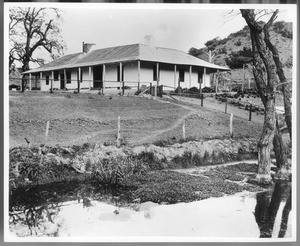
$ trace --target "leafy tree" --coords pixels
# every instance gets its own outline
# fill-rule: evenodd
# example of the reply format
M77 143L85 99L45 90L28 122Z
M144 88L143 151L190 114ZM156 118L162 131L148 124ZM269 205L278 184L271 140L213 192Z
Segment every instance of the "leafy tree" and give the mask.
M244 47L243 50L241 50L237 52L233 52L227 57L225 59L226 64L232 69L241 68L243 67L243 64L247 64L253 61L253 56L251 48L248 48Z
M288 25L290 24L283 21L277 21L279 22L275 22L273 26L273 30L277 33L281 34L284 37L292 39L293 37L292 29L291 25Z
M209 61L208 49L206 48L197 49L193 47L187 52L191 55L206 61Z
M9 25L9 40L10 44L9 61L9 67L11 68L15 62L19 62L22 66L22 72L29 70L31 63L37 63L42 66L46 60L42 57L38 56L39 51L45 50L49 53L51 58L54 59L62 55L64 48L66 48L64 41L62 40L61 33L60 24L62 20L61 11L55 8L30 8L32 7L24 8L19 7L9 9L9 16L10 20ZM22 87L24 91L26 84L25 79L23 79L23 85Z
M216 46L217 46L222 43L222 42L219 37L217 37L213 39L206 42L205 45L209 50L214 50Z

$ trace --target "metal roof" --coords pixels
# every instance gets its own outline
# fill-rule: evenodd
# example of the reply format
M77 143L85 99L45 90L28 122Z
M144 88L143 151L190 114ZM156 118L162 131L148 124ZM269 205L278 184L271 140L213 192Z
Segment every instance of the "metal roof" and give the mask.
M127 45L107 48L95 50L88 53L81 52L64 56L45 65L41 67L30 70L23 73L23 74L40 72L64 69L65 68L72 68L89 66L105 64L110 63L132 61L138 60L143 61L155 62L180 65L191 65L193 66L210 68L212 70L217 70L226 71L231 69L225 67L219 66L205 61L190 55L182 51L167 48L155 47L147 45L141 44L130 44L132 45Z

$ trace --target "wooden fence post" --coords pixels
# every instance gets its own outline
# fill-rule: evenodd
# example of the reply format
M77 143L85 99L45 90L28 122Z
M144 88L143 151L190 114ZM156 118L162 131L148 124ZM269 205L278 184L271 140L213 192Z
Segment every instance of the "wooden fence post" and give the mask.
M50 121L47 121L46 129L45 136L45 146L48 138L48 136L50 125Z
M185 124L186 119L183 119L182 132L183 130L183 139L187 138L186 137L186 133Z
M229 128L230 132L230 137L233 138L233 115L231 112L230 119L230 128L229 126L230 130Z
M225 114L227 114L227 109L228 103L228 99L226 97L225 106Z
M252 119L252 104L250 104L249 111L249 121L253 120Z
M120 131L120 116L118 116L118 123L117 128L118 126L117 133L117 146L119 149L120 145L120 138L121 140Z

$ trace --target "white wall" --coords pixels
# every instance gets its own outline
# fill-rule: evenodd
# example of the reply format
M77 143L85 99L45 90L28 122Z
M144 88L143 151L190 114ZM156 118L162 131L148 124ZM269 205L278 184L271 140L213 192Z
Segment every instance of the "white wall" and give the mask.
M176 71L176 82L174 79L174 65L170 65L160 64L160 85L165 85L173 88L178 86L179 69L183 67L177 66ZM135 87L137 86L137 83L128 83L131 82L138 82L138 61L123 64L125 85ZM141 62L140 75L140 85L144 84L148 86L151 81L153 85L156 85L156 81L153 81L153 67L156 63L145 62ZM113 64L106 64L105 73L105 87L119 87L121 84L117 80L117 75L118 63ZM194 68L192 68L191 79L190 83L190 75L189 68L187 65L185 68L184 81L180 83L180 87L185 88L195 87L199 88L198 77L198 71ZM93 83L90 79L89 74L89 67L82 67L81 69L83 82L79 84L81 88L88 88L93 87ZM43 72L42 77L41 90L45 91L50 90L51 84L51 72ZM77 89L77 72L78 68L71 69L71 83L66 83L66 89ZM202 77L203 82L201 86L203 87L210 86L210 77L208 73L207 75ZM53 89L60 89L60 75L58 80L53 82ZM45 81L47 74L49 77L49 85L46 85ZM91 78L93 81L93 66L91 72Z

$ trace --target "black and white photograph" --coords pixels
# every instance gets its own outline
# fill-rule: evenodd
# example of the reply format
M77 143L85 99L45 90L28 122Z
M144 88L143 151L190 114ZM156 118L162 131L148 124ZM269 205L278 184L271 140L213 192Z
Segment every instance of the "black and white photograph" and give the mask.
M297 4L156 4L29 2L5 2L4 7L4 199L4 241L12 242L296 242L296 157L297 131L296 127L297 35Z

